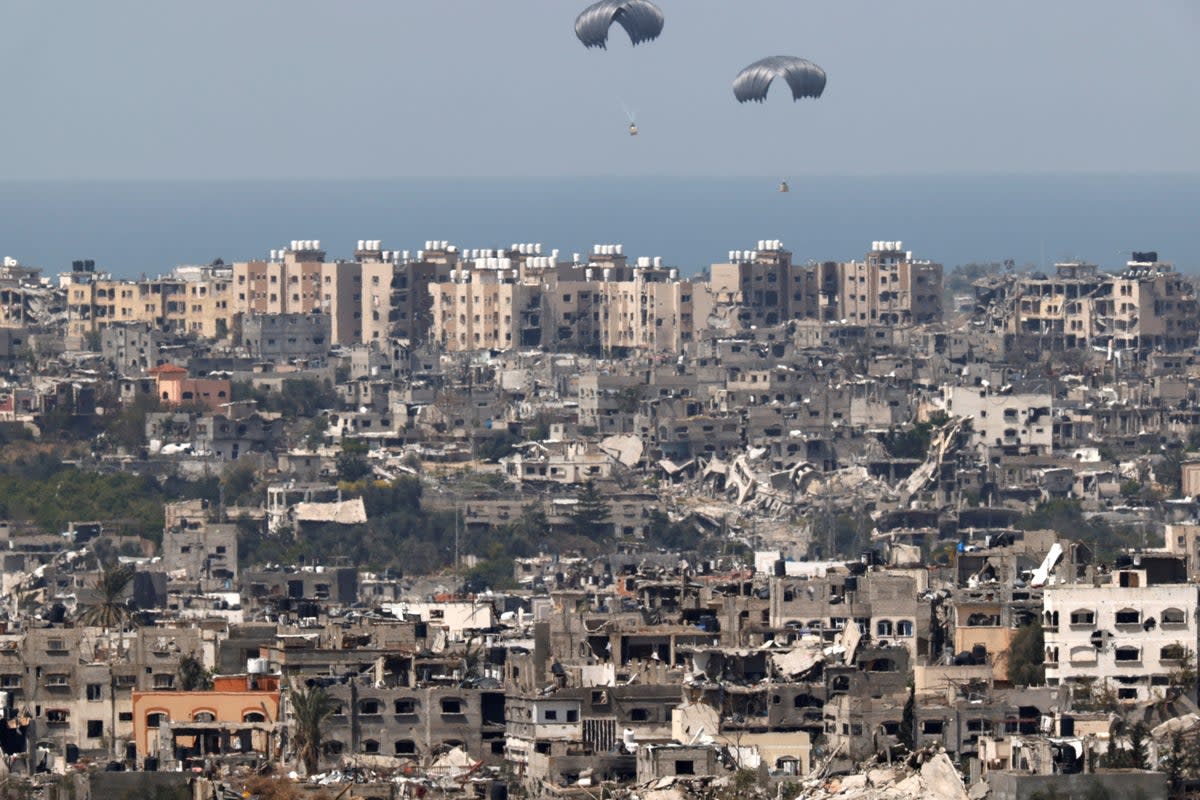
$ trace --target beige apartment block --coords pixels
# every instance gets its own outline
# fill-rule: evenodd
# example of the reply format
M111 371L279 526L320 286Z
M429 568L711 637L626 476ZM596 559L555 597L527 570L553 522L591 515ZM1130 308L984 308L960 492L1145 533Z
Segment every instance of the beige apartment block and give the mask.
M1194 287L1170 265L1157 261L1154 253L1138 253L1124 271L1116 275L1101 273L1095 265L1078 262L1056 263L1054 276L1031 276L1017 281L1009 333L1037 342L1045 350L1097 348L1106 353L1109 361L1152 350L1178 350L1195 346L1199 327L1196 319L1197 303Z
M431 283L429 287L433 302L432 315L432 339L453 352L482 349L491 350L507 350L516 347L535 347L541 344L542 322L541 285L522 282L516 269L507 265L503 267L469 270L451 270L449 282ZM509 259L499 259L507 264Z
M68 314L67 333L69 343L79 346L87 335L113 325L142 322L162 331L191 334L208 338L221 338L230 331L234 312L231 297L232 272L222 267L179 267L169 275L151 279L117 280L104 273L77 272L62 276L59 283L66 293Z
M751 251L730 251L728 263L713 264L710 268L710 282L714 303L739 306L739 320L745 328L751 325L761 327L774 326L787 320L806 316L808 307L806 300L809 282L804 267L794 268L791 261L792 255L778 240L758 241L759 249Z
M942 265L931 262L914 260L911 251L904 251L900 241L875 241L864 261L843 263L840 267L839 311L841 318L852 324L866 325L881 324L902 325L923 324L941 321Z

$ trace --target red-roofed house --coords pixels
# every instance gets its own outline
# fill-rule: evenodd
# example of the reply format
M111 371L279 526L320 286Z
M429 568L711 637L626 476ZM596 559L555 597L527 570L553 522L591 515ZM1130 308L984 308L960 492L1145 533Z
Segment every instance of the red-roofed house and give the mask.
M231 401L231 384L230 380L188 378L188 371L174 364L166 364L146 371L156 381L156 396L164 405L173 406L189 404L199 404L215 411L221 406Z

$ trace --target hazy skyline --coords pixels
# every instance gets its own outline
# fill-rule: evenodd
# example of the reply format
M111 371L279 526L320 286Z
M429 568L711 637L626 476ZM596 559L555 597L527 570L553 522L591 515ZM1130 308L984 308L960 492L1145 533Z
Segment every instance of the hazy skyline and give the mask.
M660 40L634 49L617 29L606 52L585 50L573 36L572 21L586 0L363 0L342 4L296 0L186 4L123 0L99 4L9 0L0 11L6 62L0 77L4 113L2 178L350 178L416 176L734 175L1200 172L1194 132L1200 119L1199 7L1188 0L1137 3L1108 0L976 4L953 0L906 3L769 0L659 0L668 20ZM795 103L777 86L764 106L736 104L729 85L739 68L763 55L804 55L830 74L824 98ZM641 136L628 137L623 106L635 110Z

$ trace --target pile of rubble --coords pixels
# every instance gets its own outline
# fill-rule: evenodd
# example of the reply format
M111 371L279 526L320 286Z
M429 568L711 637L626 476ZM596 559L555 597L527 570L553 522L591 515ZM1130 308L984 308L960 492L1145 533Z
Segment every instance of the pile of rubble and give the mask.
M836 797L840 800L888 800L910 798L914 800L980 800L986 793L984 784L978 785L984 789L969 794L958 771L945 752L928 753L922 752L915 755L906 764L895 766L879 766L858 774L836 777L825 781L813 780L804 783L805 798L829 798Z

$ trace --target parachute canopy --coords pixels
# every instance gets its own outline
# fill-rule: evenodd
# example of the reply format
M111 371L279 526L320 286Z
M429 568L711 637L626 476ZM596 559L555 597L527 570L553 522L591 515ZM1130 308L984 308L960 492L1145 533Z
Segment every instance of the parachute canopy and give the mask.
M600 0L584 10L576 20L576 35L586 47L606 48L609 29L616 21L625 29L634 46L655 39L661 34L665 20L662 11L651 0Z
M805 97L820 98L826 84L826 74L820 67L805 59L789 56L773 56L756 61L741 71L733 82L734 95L741 104L748 101L764 102L773 79L781 77L789 84L795 101Z

